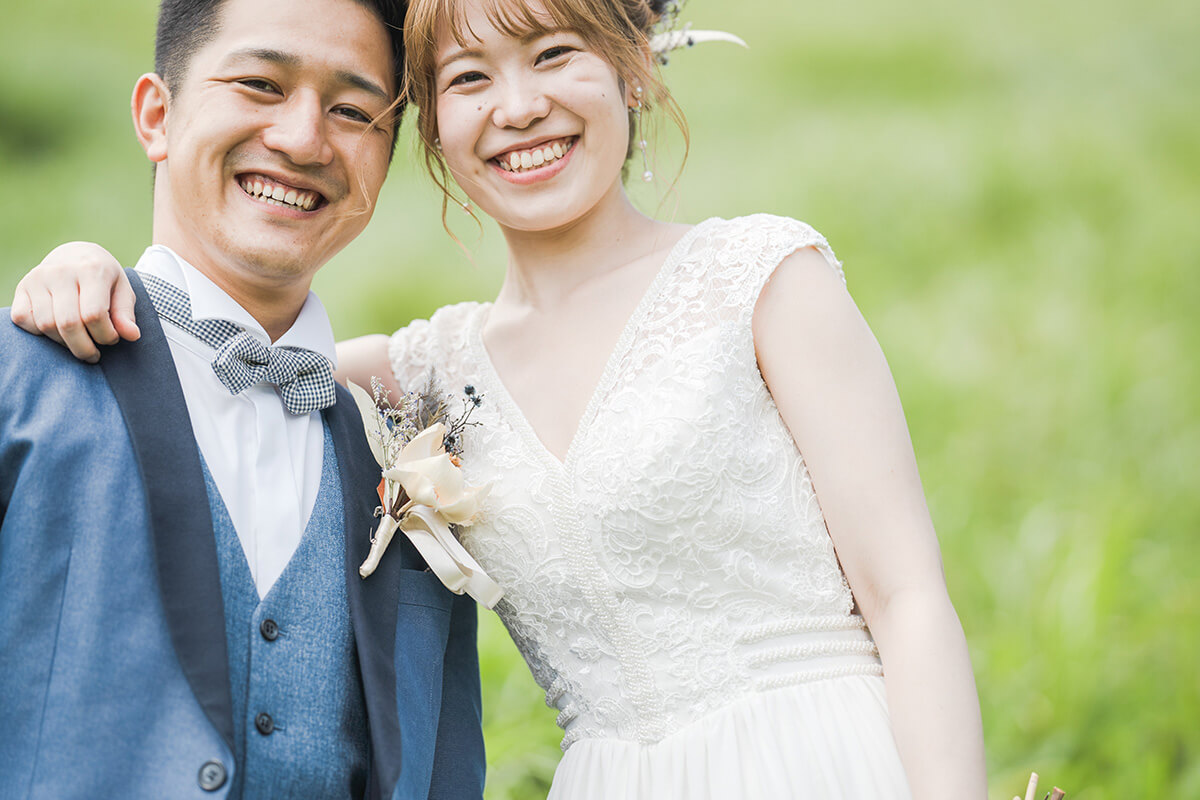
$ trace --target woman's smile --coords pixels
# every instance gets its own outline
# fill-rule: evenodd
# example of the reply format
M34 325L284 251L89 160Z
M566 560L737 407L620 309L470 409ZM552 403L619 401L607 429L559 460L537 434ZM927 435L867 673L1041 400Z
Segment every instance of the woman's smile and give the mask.
M531 147L522 146L505 151L488 160L494 170L509 182L520 185L526 185L546 180L556 175L565 168L573 153L578 137L570 136L541 142Z

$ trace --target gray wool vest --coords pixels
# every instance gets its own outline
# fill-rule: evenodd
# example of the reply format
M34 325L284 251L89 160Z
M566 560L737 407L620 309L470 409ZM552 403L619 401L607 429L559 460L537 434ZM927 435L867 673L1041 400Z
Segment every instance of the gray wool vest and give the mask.
M228 652L234 723L236 764L230 772L230 800L257 800L286 797L290 800L329 800L364 797L369 760L365 704L346 595L343 499L333 439L326 425L320 486L312 514L296 552L265 598L260 601L240 541L208 468L203 465L217 546Z

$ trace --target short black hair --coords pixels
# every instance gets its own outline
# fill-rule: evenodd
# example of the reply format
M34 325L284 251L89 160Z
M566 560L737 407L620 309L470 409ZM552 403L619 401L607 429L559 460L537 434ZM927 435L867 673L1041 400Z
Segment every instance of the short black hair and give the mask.
M193 54L214 38L219 30L221 8L225 0L161 0L158 19L155 46L155 71L164 81L170 91L174 92L184 79ZM395 84L398 92L403 85L402 76L405 56L402 37L404 18L407 6L406 0L353 0L375 13L387 30L391 44ZM396 109L395 128L398 132L401 109Z

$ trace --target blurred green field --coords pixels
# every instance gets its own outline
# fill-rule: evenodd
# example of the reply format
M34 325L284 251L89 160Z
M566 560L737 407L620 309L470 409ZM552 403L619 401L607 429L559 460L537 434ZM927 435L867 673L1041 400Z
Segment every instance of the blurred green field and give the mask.
M1034 768L1078 800L1200 797L1200 582L1198 578L1200 404L1200 12L1186 0L977 4L928 0L813 4L768 0L691 0L684 18L740 33L752 49L715 45L675 56L666 74L691 123L691 156L676 189L633 187L641 205L683 221L764 211L802 217L827 235L844 261L852 290L889 356L905 405L945 558L948 583L969 639L984 712L992 797L1008 800ZM17 278L56 242L95 238L132 264L148 238L150 171L132 135L126 108L133 79L152 65L153 0L42 0L6 4L0 38L0 303L7 303ZM438 194L411 161L411 136L403 144L369 231L324 270L317 283L341 337L390 330L449 301L490 298L503 271L503 244L493 228L452 213L452 226L473 253L469 260L441 230ZM495 617L485 613L481 636L491 800L543 797L559 751L553 717ZM657 150L659 176L669 176L680 159L678 142L666 135Z

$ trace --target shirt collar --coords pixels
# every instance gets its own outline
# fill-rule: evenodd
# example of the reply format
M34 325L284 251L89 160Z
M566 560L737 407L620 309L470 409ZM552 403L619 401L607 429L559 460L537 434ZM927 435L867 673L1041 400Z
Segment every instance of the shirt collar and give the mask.
M220 319L229 321L241 326L266 345L271 345L270 337L253 316L211 280L165 245L153 245L146 249L136 265L136 269L164 280L188 293L193 320ZM273 345L278 346L292 346L314 351L324 356L336 367L336 347L331 325L323 305L315 293L310 291L300 312L292 326Z

